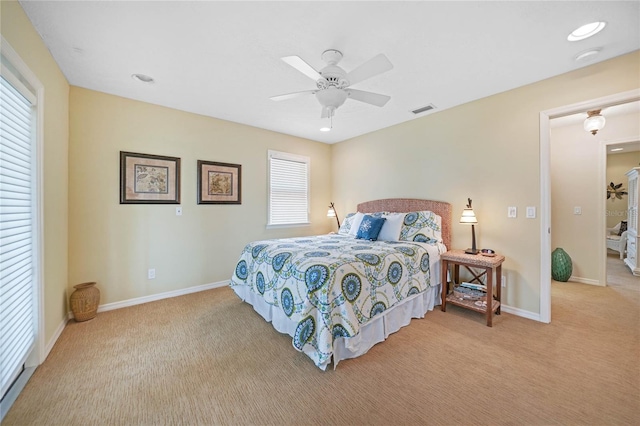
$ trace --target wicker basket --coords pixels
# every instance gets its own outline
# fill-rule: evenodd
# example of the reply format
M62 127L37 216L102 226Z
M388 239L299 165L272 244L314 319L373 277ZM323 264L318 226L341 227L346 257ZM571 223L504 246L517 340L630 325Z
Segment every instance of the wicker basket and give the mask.
M469 300L474 301L478 300L482 301L486 301L486 292L480 290L476 290L465 287L459 286L455 286L453 290L454 296L459 299L464 300Z
M95 287L96 282L88 282L73 286L76 290L71 294L70 301L71 309L77 322L87 321L96 317L100 298L100 293L99 289Z

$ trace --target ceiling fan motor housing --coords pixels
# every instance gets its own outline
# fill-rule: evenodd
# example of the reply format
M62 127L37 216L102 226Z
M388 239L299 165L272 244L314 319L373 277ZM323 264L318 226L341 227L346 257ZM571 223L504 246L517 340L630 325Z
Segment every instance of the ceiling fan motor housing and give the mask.
M322 90L328 88L328 87L345 88L349 86L349 82L346 78L347 73L341 68L336 65L328 65L322 69L319 73L324 78L317 80L317 87Z

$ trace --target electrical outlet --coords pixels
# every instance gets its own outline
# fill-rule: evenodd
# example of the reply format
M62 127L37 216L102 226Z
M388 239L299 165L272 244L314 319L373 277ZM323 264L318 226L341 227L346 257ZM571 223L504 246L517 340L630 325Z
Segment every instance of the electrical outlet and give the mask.
M508 209L508 218L516 218L517 216L517 207L513 206L509 206Z
M156 273L155 269L148 269L148 279L155 279Z
M176 216L181 216L182 214L182 208L183 207L179 206L177 207L176 208Z

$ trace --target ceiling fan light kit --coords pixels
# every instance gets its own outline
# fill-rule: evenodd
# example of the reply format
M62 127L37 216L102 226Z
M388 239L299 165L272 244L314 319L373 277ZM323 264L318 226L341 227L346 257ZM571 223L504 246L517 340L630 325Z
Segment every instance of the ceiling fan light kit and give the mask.
M322 53L321 58L327 65L318 72L298 56L291 56L283 57L282 60L315 81L317 89L298 92L270 97L275 101L280 101L308 95L314 94L322 107L321 118L327 118L332 119L336 110L349 98L380 107L384 106L390 98L389 96L360 90L351 89L350 86L387 71L394 67L383 53L376 56L348 73L337 65L343 57L342 53L335 49L328 49ZM323 126L323 132L331 129L332 125L328 129Z

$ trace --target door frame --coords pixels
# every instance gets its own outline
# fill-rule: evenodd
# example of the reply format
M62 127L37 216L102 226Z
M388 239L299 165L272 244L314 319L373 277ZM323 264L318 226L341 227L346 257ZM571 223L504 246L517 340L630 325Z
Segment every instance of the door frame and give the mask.
M578 113L585 113L588 109L604 108L640 100L640 88L628 91L589 100L542 111L539 113L540 145L540 250L540 321L546 323L551 322L551 190L550 167L550 119L557 118ZM600 277L606 282L605 253L606 247L603 243L599 248L599 257L602 261ZM597 215L599 223L604 223L604 199L598 201L598 208ZM599 227L598 236L604 241L606 233L604 227ZM602 161L600 161L600 180L606 180L602 166Z

